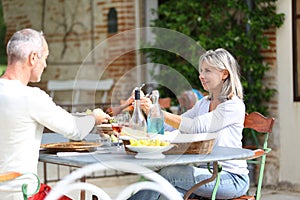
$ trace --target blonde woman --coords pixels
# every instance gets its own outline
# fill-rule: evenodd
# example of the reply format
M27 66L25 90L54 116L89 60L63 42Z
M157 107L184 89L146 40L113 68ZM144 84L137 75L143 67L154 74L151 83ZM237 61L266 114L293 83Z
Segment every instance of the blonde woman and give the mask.
M164 111L165 122L184 133L195 134L214 132L218 133L215 144L217 146L221 146L238 148L242 148L242 134L245 111L245 106L243 100L243 92L241 83L239 77L239 67L237 61L229 52L221 48L214 50L210 50L200 57L199 66L200 73L199 78L204 89L208 92L208 96L201 99L191 109L179 116ZM245 194L249 187L249 181L247 165L246 161L242 160L229 161L221 162L223 169L221 173L221 179L217 194L217 199L228 199L241 196ZM199 167L185 166L171 166L162 169L159 173L163 176L170 182L183 194L195 184L211 176L206 167L198 166ZM209 198L211 196L215 182L210 182L196 190L195 195ZM144 191L134 195L131 199L159 199L159 193ZM146 112L150 106L144 98L142 105Z

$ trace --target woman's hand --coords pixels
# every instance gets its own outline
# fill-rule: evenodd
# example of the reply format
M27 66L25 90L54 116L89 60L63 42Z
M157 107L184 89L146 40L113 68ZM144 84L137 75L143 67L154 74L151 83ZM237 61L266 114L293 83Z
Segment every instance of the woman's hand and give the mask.
M134 102L135 101L134 96L130 96L126 101L124 104L125 104L125 107L131 106Z
M102 109L99 108L95 109L94 109L92 113L92 114L95 118L97 126L98 124L107 123L108 121L111 117L107 114L105 112L104 113Z
M151 102L150 98L142 97L140 99L140 105L143 111L148 115L148 114L150 110L151 104L152 106L152 100Z

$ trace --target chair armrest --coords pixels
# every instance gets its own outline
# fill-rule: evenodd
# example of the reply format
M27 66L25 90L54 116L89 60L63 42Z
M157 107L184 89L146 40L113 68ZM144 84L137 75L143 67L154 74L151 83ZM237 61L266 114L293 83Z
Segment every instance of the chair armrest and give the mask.
M254 152L254 156L251 157L246 160L250 160L261 157L262 156L266 153L263 149L257 149L253 150Z
M0 176L0 182L4 182L7 181L12 180L22 175L21 173L15 172L9 172L5 173L1 173Z

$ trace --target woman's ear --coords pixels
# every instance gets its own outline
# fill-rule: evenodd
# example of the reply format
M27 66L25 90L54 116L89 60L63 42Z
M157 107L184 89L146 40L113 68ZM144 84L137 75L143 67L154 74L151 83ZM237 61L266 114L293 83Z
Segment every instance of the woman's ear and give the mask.
M225 80L228 78L229 74L228 70L226 68L224 71L223 69L223 74L222 79Z

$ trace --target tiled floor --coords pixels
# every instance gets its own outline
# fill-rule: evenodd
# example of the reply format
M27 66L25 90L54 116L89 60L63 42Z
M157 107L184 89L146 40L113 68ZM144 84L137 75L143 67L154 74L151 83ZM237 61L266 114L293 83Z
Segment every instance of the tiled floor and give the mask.
M267 189L263 189L263 191L262 200L299 200L300 198L300 193L292 192L288 191L272 190Z

